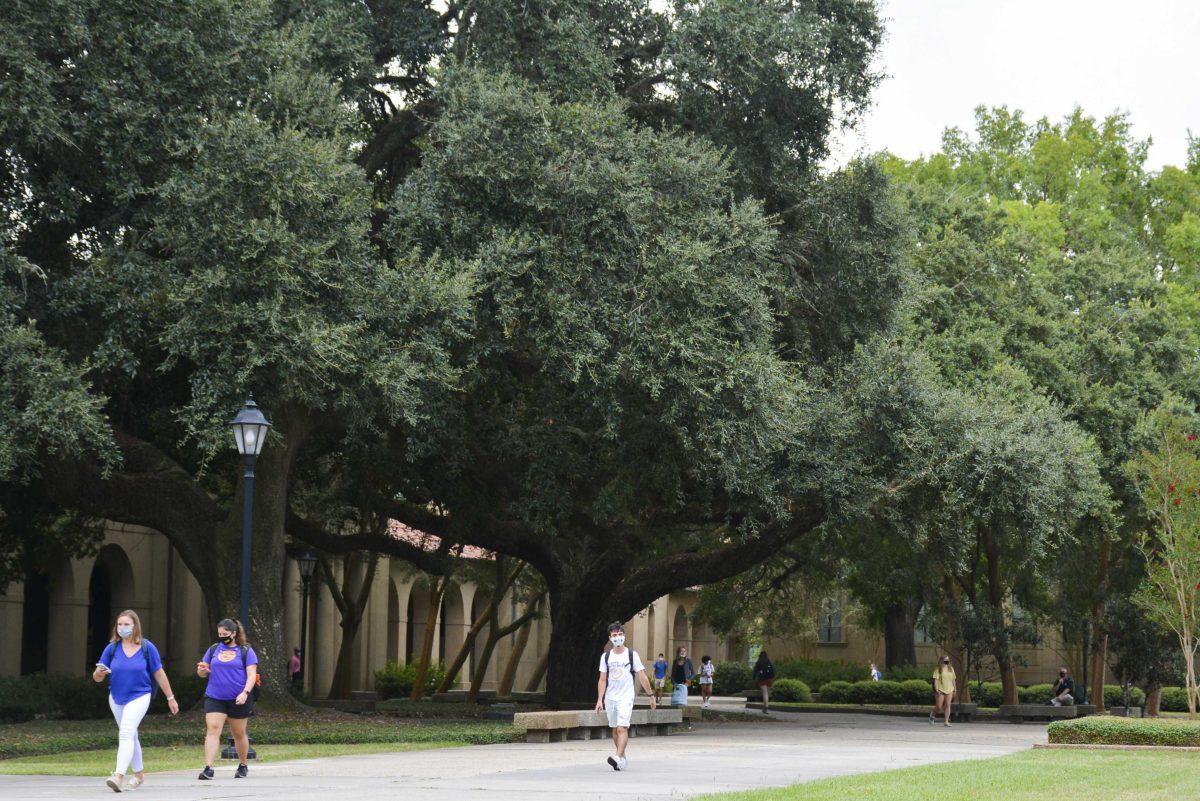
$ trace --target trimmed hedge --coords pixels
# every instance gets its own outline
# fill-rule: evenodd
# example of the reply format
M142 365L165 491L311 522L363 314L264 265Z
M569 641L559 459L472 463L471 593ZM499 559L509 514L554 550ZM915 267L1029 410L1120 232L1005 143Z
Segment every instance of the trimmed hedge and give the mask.
M375 690L381 700L410 696L415 682L418 665L414 662L409 664L390 662L375 672ZM435 665L431 665L426 676L423 696L428 696L432 694L445 675L445 665L439 662Z
M888 705L898 705L909 704L922 705L932 703L932 685L930 681L917 679L902 681L861 681L852 683L839 681L830 682L820 687L821 703L879 704Z
M1124 706L1124 701L1123 688L1118 685L1106 685L1104 689L1105 707ZM1137 687L1130 687L1130 706L1139 707L1144 707L1146 698L1144 691Z
M784 678L775 681L771 694L771 699L782 702L794 702L807 703L812 701L810 687L801 680Z
M794 658L775 661L776 675L780 678L799 679L811 687L821 687L832 681L841 681L849 683L869 679L868 666L839 661Z
M1083 718L1051 723L1048 730L1050 743L1126 745L1182 746L1200 747L1200 723L1180 720L1123 718L1104 716L1090 716Z
M1188 712L1186 689L1182 687L1166 687L1161 690L1160 705L1160 711L1179 712Z
M739 662L725 662L717 665L714 676L713 694L720 696L735 696L740 695L754 686L752 675L752 669L749 665Z
M17 677L0 677L0 723L17 723L42 718L49 719L90 720L112 718L108 703L108 682L98 684L89 677L39 673ZM194 675L177 675L168 673L171 686L182 711L192 708L202 697L207 681ZM158 691L151 707L151 712L164 712L168 709L164 694Z

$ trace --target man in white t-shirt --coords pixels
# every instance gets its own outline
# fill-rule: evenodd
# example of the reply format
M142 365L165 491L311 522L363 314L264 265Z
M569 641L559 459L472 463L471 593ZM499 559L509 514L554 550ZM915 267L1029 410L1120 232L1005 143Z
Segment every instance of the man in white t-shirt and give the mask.
M617 754L608 758L607 762L616 771L624 770L627 763L625 752L628 739L628 732L636 695L635 678L649 697L651 710L656 708L656 702L642 662L638 654L624 646L625 636L621 623L614 623L609 626L609 638L613 648L602 655L599 667L598 696L595 712L606 711Z

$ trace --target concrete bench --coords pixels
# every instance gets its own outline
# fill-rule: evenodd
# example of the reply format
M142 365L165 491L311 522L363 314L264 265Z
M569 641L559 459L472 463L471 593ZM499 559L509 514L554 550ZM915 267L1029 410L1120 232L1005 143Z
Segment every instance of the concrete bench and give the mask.
M611 734L606 713L581 710L563 710L519 713L513 716L514 725L525 732L525 741L542 743L609 738ZM682 710L677 707L657 710L635 709L632 713L629 732L631 737L665 735L671 734L674 727L682 724Z
M1018 724L1026 720L1049 720L1070 719L1095 714L1095 706L1090 704L1079 704L1071 706L1060 706L1056 707L1048 704L1018 704L1000 706L998 712L999 717Z

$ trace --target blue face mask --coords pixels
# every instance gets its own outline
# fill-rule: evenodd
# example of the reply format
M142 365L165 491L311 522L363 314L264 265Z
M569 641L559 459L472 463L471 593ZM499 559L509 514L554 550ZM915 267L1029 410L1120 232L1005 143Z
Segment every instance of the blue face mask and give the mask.
M124 639L131 637L135 629L131 626L117 626L117 632L118 636Z

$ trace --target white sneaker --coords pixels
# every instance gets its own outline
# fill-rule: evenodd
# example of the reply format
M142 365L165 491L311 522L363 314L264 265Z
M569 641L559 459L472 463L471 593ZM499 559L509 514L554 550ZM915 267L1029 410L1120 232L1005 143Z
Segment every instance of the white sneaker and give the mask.
M143 780L138 778L136 775L128 779L124 788L126 791L130 791L138 789L143 784Z
M113 791L117 793L123 792L121 782L116 773L112 773L106 781L106 785Z
M619 757L617 761L618 761L618 766L619 770L624 770L627 765L627 757Z

